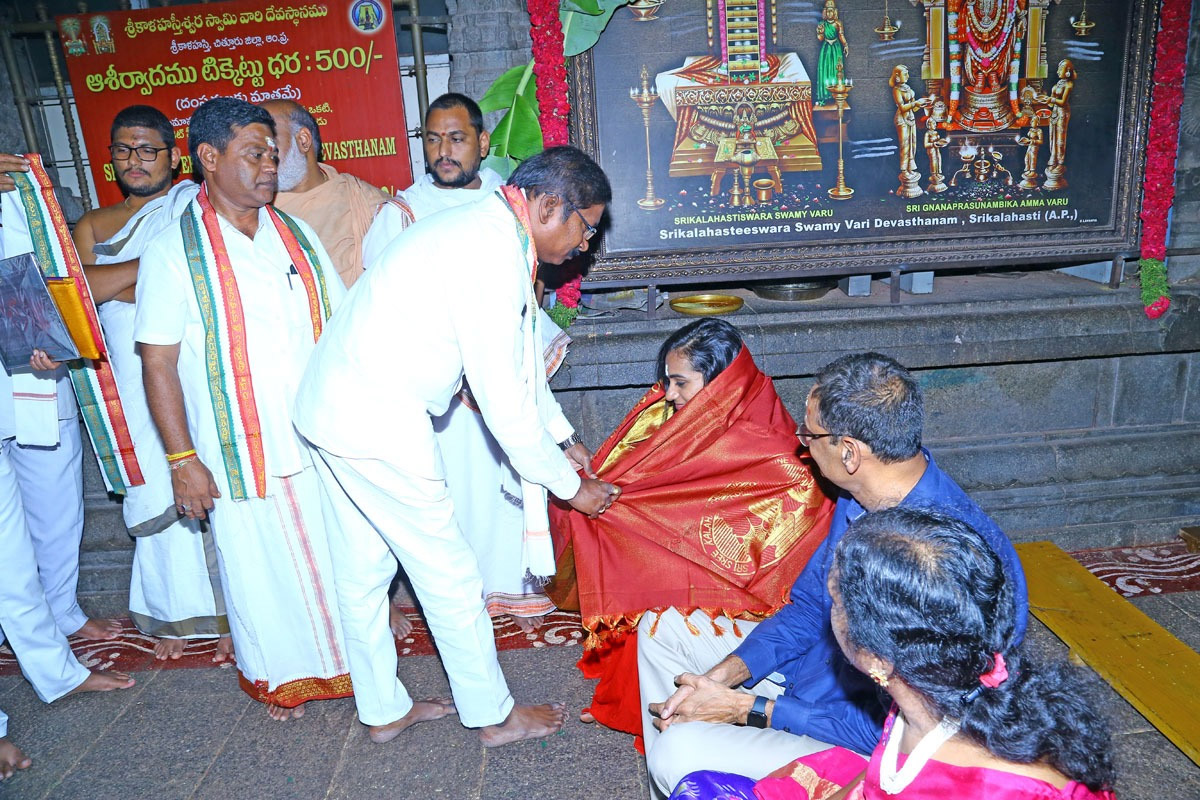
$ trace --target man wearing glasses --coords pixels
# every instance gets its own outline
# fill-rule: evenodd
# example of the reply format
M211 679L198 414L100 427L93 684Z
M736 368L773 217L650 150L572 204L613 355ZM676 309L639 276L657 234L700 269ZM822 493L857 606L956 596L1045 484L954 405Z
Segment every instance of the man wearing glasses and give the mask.
M396 646L388 626L387 590L395 572L393 554L409 576L439 649L462 725L476 729L485 747L547 736L561 729L566 713L561 703L529 705L515 703L496 658L494 631L483 600L483 581L477 559L464 537L455 502L447 488L447 469L433 419L445 414L466 382L490 432L518 475L527 549L548 538L547 490L586 514L604 513L620 492L590 472L591 453L581 442L547 387L533 283L538 263L561 264L573 250L588 248L586 226L597 226L612 195L609 182L597 164L575 147L554 147L525 160L500 190L474 204L447 209L416 222L372 261L316 345L298 390L292 421L311 446L329 508L338 521L330 530L335 579L359 718L377 744L390 741L411 725L446 715L445 703L414 702L397 676ZM553 559L527 567L536 575L551 574Z
M480 564L486 609L491 617L509 616L526 634L542 626L544 616L555 608L538 581L522 565L522 541L525 531L521 505L512 501L521 495L519 478L485 423L466 387L445 413L432 420L457 521ZM406 217L422 220L444 210L492 198L505 180L482 163L491 145L479 106L464 94L446 93L428 105L422 137L427 172L410 187L396 195L397 202L382 206L362 246L374 258L407 226ZM535 311L548 381L564 361L570 339L539 306ZM389 611L393 633L403 640L412 626L402 610L393 604ZM584 229L584 239L589 240L596 230L573 208ZM552 558L549 540L544 542L547 558Z
M136 542L130 591L130 615L140 632L157 638L154 655L161 660L180 658L187 639L220 637L215 662L230 658L232 648L217 567L205 557L205 548L214 546L210 532L177 512L163 443L149 413L143 384L141 359L134 344L135 291L141 255L149 243L169 226L177 225L179 216L198 191L198 185L189 179L171 187L182 157L170 121L160 110L139 104L119 111L112 125L109 151L114 178L126 197L123 202L86 213L72 233L100 317L144 484L129 488L121 508L126 526Z
M867 755L879 739L884 713L875 684L843 659L829 622L832 602L827 585L836 547L850 523L870 511L899 506L942 511L966 521L988 540L1014 583L1017 608L1014 644L1023 637L1027 614L1025 582L1018 557L1004 533L936 463L922 444L923 400L919 386L909 372L894 360L874 352L841 357L818 371L797 436L825 477L841 490L828 535L794 583L788 604L759 624L738 622L739 628L753 627L744 639L714 636L703 626L699 635L690 634L678 612L668 611L656 620L650 613L640 623L638 641L639 671L648 770L653 790L668 795L682 776L698 769L726 771L758 779L794 759L836 745Z

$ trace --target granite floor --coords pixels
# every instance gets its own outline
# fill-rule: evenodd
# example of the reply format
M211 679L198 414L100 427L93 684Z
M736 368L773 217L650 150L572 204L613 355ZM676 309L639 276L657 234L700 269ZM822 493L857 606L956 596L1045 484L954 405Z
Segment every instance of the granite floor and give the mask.
M420 725L385 746L370 743L349 699L311 704L305 718L277 724L239 689L232 669L185 669L137 673L137 686L127 691L64 698L50 707L40 702L21 677L0 677L0 705L11 717L10 734L35 761L33 767L0 784L0 798L54 799L106 798L170 800L174 798L341 799L367 800L441 797L468 800L635 799L645 797L645 765L625 735L577 722L575 712L587 702L591 688L574 667L578 646L504 652L499 655L515 697L523 701L562 700L572 709L567 727L549 740L487 750L453 718ZM1126 800L1194 800L1200 796L1200 769L1116 694L1107 698L1121 774L1117 795ZM1132 601L1193 648L1200 648L1200 593L1180 593ZM448 686L435 656L402 658L400 674L417 697L446 693ZM1065 649L1051 633L1034 621L1029 639L1038 650L1060 653Z

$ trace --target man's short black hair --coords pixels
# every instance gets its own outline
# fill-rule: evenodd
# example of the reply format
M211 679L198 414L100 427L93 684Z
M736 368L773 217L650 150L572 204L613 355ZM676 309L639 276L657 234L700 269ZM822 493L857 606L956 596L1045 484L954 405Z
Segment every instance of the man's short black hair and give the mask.
M194 112L189 125L188 144L196 180L202 179L202 169L198 154L198 145L208 143L222 154L231 140L237 135L236 129L252 124L264 124L276 136L275 122L268 112L260 107L240 99L225 97L217 97L205 102Z
M564 220L575 210L609 203L612 197L611 186L603 170L588 156L577 148L570 146L560 146L547 149L523 161L509 177L508 185L524 189L533 197L542 194L554 194L564 202L563 216Z
M156 131L161 137L164 145L168 147L175 147L175 139L173 127L165 114L156 108L146 105L134 105L121 110L114 119L110 131L110 142L115 142L118 130L125 128L141 127Z
M449 110L455 108L462 108L466 110L469 120L477 135L483 134L484 130L483 114L478 104L473 100L465 95L458 93L445 93L434 100L428 107L424 121L427 128L430 115L437 110Z
M923 397L919 386L908 370L893 359L878 353L869 352L844 356L828 364L817 373L814 393L817 398L821 424L834 436L854 438L866 444L877 458L884 463L896 463L915 456L920 451L923 425Z

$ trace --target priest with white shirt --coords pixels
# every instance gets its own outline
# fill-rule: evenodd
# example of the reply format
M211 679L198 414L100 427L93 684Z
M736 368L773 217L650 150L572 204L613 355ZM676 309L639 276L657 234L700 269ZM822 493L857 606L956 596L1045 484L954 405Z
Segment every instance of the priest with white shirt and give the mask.
M527 540L547 536L546 490L588 514L604 513L620 490L595 478L588 465L592 455L578 440L549 391L545 376L534 285L538 260L555 265L586 249L612 195L608 180L593 161L576 148L558 146L526 160L499 192L474 204L449 209L417 221L370 265L317 345L297 395L292 421L313 447L321 481L340 524L330 532L339 605L345 628L358 713L374 741L383 742L439 711L433 703L414 703L397 677L397 654L388 626L387 589L394 573L387 553L397 556L413 585L441 654L462 724L478 730L485 746L548 736L560 729L566 716L563 704L523 705L514 703L498 664L492 626L483 602L480 569L457 520L432 419L444 414L466 381L488 428L519 475Z

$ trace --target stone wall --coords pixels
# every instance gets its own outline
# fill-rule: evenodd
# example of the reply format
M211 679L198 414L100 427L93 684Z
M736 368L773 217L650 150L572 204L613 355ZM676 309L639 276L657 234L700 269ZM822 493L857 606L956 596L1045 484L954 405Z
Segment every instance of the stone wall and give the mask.
M493 81L507 70L519 64L527 64L531 57L531 45L529 35L529 19L524 0L446 0L447 9L452 19L449 36L452 65L449 89L476 98L481 97Z

